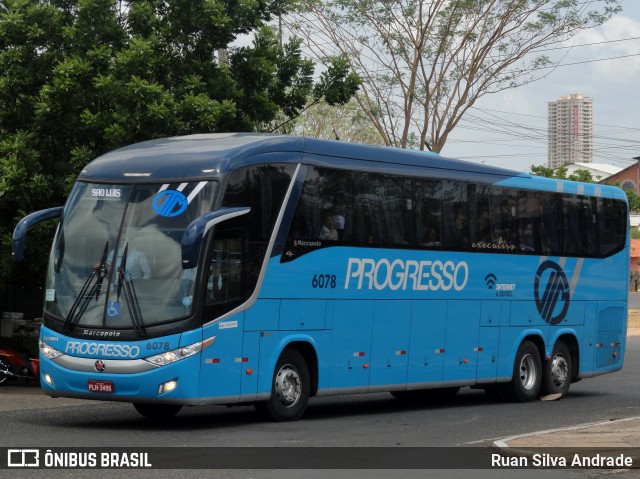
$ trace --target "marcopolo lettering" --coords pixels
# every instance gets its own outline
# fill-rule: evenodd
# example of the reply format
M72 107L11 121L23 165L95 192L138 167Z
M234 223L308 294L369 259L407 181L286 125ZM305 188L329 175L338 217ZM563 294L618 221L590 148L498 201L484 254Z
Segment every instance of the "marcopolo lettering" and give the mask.
M69 341L66 346L65 353L72 355L74 354L111 357L126 357L135 358L140 354L140 350L139 346L134 346L119 344L107 344Z
M355 284L358 289L383 290L388 288L392 290L436 291L463 290L467 284L469 273L467 263L463 261L456 263L452 261L428 261L404 260L396 259L391 261L387 259L376 260L368 258L349 258L345 283L345 289L349 289L350 285Z

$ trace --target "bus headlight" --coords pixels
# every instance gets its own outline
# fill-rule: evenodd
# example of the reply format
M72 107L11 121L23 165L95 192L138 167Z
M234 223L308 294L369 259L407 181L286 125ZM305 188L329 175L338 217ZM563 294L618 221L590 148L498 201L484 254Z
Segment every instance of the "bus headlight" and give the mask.
M208 338L209 339L186 346L172 351L168 351L163 353L145 358L144 359L149 362L156 365L161 366L167 365L186 358L195 354L201 351L212 344L214 343L215 337Z
M39 341L39 347L40 353L49 359L54 359L58 357L63 355L63 353L59 351L40 340Z

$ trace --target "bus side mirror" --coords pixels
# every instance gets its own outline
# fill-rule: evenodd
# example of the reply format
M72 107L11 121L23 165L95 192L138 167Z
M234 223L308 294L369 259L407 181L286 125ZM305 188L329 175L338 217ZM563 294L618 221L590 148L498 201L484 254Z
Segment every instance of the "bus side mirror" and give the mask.
M62 217L64 207L56 207L35 212L28 215L18 222L14 230L12 240L12 256L14 261L17 262L21 261L23 257L27 231L37 224L44 221Z
M228 220L232 218L246 214L250 212L250 207L235 207L231 208L224 208L211 212L207 213L193 221L184 232L181 243L182 253L182 269L190 269L196 267L197 265L202 240L208 231L217 224Z

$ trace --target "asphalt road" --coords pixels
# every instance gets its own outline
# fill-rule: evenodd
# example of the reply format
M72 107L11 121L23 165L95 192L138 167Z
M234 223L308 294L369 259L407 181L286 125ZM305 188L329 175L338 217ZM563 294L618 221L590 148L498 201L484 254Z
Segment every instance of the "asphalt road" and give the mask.
M0 388L0 446L9 447L99 447L220 446L334 447L357 446L451 446L460 447L489 444L497 438L589 422L640 416L640 339L629 339L624 369L620 372L573 383L569 397L559 401L541 401L525 404L502 403L490 399L481 391L465 388L445 406L408 406L385 394L313 399L305 416L299 421L291 423L262 422L251 407L228 408L217 406L184 409L174 420L157 423L141 418L130 405L49 398L41 394L38 388L21 384ZM390 477L392 471L344 471L310 470L301 471L263 470L218 470L206 477L274 477ZM573 478L597 477L601 471L497 471L474 471L474 477L513 477L516 472L520 479ZM402 477L469 477L469 471L402 471ZM169 470L129 471L128 477L173 478L177 472ZM0 477L51 477L47 471L0 471ZM56 472L55 477L87 477L86 471L63 470ZM120 471L91 471L91 477L123 477ZM202 477L203 470L180 471L180 477ZM636 470L620 473L616 478L640 477Z

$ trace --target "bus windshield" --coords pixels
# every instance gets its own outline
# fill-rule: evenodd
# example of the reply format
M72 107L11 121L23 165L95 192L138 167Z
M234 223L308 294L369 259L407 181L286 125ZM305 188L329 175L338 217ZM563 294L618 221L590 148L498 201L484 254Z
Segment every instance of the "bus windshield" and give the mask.
M212 209L217 190L217 181L201 181L178 184L105 184L77 183L72 191L54 242L47 276L45 313L65 322L65 329L69 330L76 326L105 329L134 329L140 333L146 327L185 318L192 313L192 299L197 268L183 269L181 258L181 240L185 230L193 220Z

